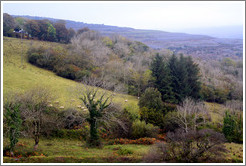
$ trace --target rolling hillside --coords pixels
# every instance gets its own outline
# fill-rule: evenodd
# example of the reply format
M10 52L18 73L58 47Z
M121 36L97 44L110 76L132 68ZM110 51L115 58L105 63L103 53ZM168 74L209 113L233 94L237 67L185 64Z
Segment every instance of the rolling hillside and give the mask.
M56 98L54 99L60 102L58 106L64 106L65 108L77 106L77 105L82 103L74 93L73 89L77 87L79 83L55 75L53 72L39 68L30 64L26 60L26 50L33 45L37 44L55 47L64 47L64 45L56 43L28 40L23 40L23 46L20 42L20 39L4 37L3 40L3 93L5 97L10 92L23 92L36 86L40 86L48 88ZM60 139L51 140L43 139L40 143L40 148L44 151L46 156L30 157L29 162L96 162L112 162L111 160L107 161L108 157L112 157L115 152L114 148L119 145L108 145L103 149L90 149L83 147L80 140L68 140ZM225 146L228 151L225 155L227 162L243 162L243 145L234 143L224 143ZM209 112L211 116L211 125L215 127L221 124L223 120L224 110L222 105L211 103L206 103L209 109ZM133 150L133 154L130 156L131 162L140 162L143 156L151 146L147 145L122 145L122 146ZM132 96L121 94L116 94L113 102L123 105L134 104L137 108L137 98ZM20 141L31 149L33 145L31 139L21 138ZM23 65L25 66L21 68L21 51L22 47L25 58ZM22 162L14 160L10 157L4 157L4 162ZM4 145L6 146L8 142L4 141ZM126 98L129 102L124 102ZM71 99L75 99L74 103ZM27 162L24 159L23 162Z
M143 30L126 27L120 27L108 25L100 24L88 24L83 22L79 22L68 20L64 20L67 28L72 28L76 30L86 27L92 30L98 31L105 36L110 36L116 34L123 36L130 39L130 40L134 40L142 42L147 45L155 49L169 49L177 53L181 53L188 54L194 57L197 57L205 59L221 59L225 57L231 57L235 59L242 59L243 51L243 40L241 39L216 38L204 35L195 35L190 32L190 34L182 33L178 33L168 32L156 30ZM58 21L59 19L43 17L29 16L21 16L13 15L13 17L25 17L23 18L38 20L47 19L54 22ZM194 33L196 32L194 29Z
M23 40L23 52L25 57L24 64L23 62L24 68L21 67L21 47L20 39L4 37L3 42L3 48L4 52L3 57L3 92L4 96L11 92L24 92L27 90L37 86L40 86L48 88L54 96L56 101L60 101L60 106L64 106L66 108L70 106L76 106L82 102L74 91L79 85L79 83L68 79L65 79L56 75L51 71L39 68L28 63L26 59L26 52L31 45L39 44L42 45L50 45L56 47L62 47L62 44L47 42L28 40ZM128 104L133 104L137 106L137 98L132 96L121 94L117 94L113 101L116 103L125 105ZM128 102L124 102L127 98ZM74 100L72 99L76 100L74 102L70 102Z

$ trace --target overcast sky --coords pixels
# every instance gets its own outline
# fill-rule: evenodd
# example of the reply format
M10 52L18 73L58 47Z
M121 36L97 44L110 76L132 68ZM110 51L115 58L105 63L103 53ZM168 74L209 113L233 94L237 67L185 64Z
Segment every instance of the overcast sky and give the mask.
M45 2L21 3L17 2L13 3L5 2L3 5L3 12L15 15L25 15L47 17L79 21L87 23L101 24L142 29L150 29L172 31L181 31L184 29L194 28L215 27L241 25L243 25L245 18L244 19L245 11L245 2L231 1L219 1L215 2L211 1L203 2L202 1L198 2L187 1L181 2L167 2L163 1L151 2L122 2L118 1L114 2L106 1L108 2L98 2L57 2L49 3Z

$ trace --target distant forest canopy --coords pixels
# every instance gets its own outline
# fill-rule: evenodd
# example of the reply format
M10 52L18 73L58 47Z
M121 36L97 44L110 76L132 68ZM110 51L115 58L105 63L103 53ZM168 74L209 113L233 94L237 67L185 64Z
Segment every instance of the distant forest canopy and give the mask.
M41 40L55 42L65 43L69 43L72 37L76 34L75 30L71 28L69 29L66 28L66 22L61 20L54 22L51 21L47 19L41 20L34 20L28 19L21 17L15 17L15 18L10 15L4 12L3 17L3 34L4 36L13 37L20 37L20 34L13 31L17 31L17 32L21 29L22 29L26 32L23 36L24 38L28 38Z
M98 32L82 27L76 31L71 28L67 30L65 21L35 20L19 17L13 17L8 14L4 13L3 18L3 35L10 37L20 37L20 33L15 33L14 30L24 29L27 33L24 37L34 39L69 44L55 48L45 48L39 45L32 46L27 53L29 62L35 65L52 71L62 77L82 82L84 78L94 78L103 80L110 83L106 89L114 90L140 97L148 87L154 87L158 89L162 96L162 100L169 103L179 103L186 97L192 97L196 99L201 99L206 101L223 103L227 100L243 100L243 63L239 60L234 60L228 57L221 60L203 60L184 56L167 49L155 50L140 42L130 40L118 35L112 35L108 37L102 36Z

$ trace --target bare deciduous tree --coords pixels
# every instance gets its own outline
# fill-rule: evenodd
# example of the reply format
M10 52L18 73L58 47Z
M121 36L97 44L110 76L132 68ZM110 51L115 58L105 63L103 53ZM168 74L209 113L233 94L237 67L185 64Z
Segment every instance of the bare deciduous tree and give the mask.
M190 128L195 131L200 124L205 123L206 116L208 116L208 113L204 104L201 102L196 103L196 102L189 98L186 98L180 106L177 106L177 115L175 118L181 129L182 128L187 134L189 129ZM202 116L203 121L199 121L199 117L200 119Z
M55 110L51 111L50 110L49 106L48 108L49 103L52 99L50 91L44 88L38 87L36 87L28 91L24 94L19 96L18 102L22 103L20 108L22 117L24 121L24 124L27 129L27 133L34 138L35 143L34 148L37 149L39 143L39 139L42 133L46 133L46 134L50 131L55 128L58 128L60 124L58 114L55 113Z

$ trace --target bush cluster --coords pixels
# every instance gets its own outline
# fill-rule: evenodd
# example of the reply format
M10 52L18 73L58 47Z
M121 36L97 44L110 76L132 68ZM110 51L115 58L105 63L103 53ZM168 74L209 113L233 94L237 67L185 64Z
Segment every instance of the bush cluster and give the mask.
M227 110L225 114L223 122L223 126L222 130L226 138L229 142L232 142L243 143L243 120L241 115L233 114L231 113Z
M151 124L146 124L146 122L145 121L135 120L132 125L131 137L135 139L137 138L148 137L157 137L158 131L159 128Z
M142 95L139 101L140 112L141 120L143 120L154 125L161 127L159 128L164 128L165 123L164 120L166 118L164 118L167 113L175 110L176 106L175 104L165 103L162 101L161 97L161 93L155 88L147 88L143 94Z
M27 53L28 57L28 61L32 64L37 66L43 68L50 70L54 72L59 76L73 80L80 80L86 76L90 76L91 72L78 66L74 64L76 62L72 61L74 60L68 59L68 56L62 48L57 49L51 48L47 48L40 46L36 46L38 47L33 47L29 49Z

